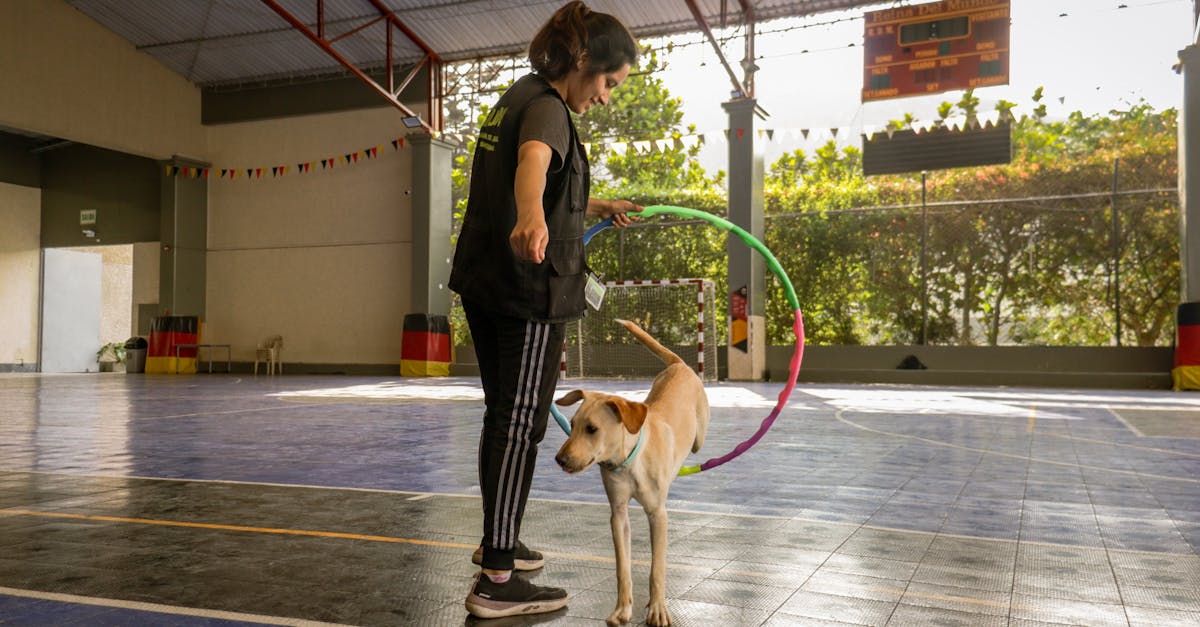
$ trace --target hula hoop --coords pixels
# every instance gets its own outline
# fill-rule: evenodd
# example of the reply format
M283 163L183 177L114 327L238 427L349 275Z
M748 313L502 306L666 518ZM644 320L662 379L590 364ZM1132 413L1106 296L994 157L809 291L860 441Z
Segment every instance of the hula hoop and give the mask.
M650 216L658 214L670 214L704 220L719 228L733 233L765 259L769 268L783 283L787 299L793 310L796 345L790 361L788 382L779 395L775 406L753 435L724 455L712 458L699 465L685 466L680 469L679 476L689 475L712 469L737 457L755 445L771 427L788 400L795 386L803 355L804 345L804 333L802 313L791 281L773 254L755 237L736 225L718 216L694 209L665 205L646 206L641 212L629 212L635 216ZM585 247L592 237L612 224L612 217L588 228L584 236ZM570 424L557 407L551 404L551 412L562 429L570 436L571 431Z

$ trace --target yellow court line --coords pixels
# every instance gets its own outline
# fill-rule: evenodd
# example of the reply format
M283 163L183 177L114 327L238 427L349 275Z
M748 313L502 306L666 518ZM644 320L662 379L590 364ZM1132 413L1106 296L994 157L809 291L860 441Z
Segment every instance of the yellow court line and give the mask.
M1027 433L1033 433L1036 416L1036 405L1032 405L1030 409L1029 421L1027 428Z
M228 531L356 540L361 541L416 545L469 550L474 550L479 545L407 538L326 531L263 527L138 518L14 509L0 509L0 515L43 517L63 519L150 525ZM607 563L615 563L615 558L581 554L559 553L544 553L549 556L569 559ZM649 566L649 562L633 560L633 564L645 566Z

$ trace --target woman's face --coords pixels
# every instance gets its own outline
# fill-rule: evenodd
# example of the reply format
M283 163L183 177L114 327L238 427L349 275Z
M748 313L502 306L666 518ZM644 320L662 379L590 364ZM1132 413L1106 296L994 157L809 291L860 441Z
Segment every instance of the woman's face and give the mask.
M610 99L612 89L623 83L630 73L630 65L626 64L614 72L593 74L582 68L577 67L570 72L567 78L568 86L566 103L571 110L578 114L582 114L595 105L607 105Z

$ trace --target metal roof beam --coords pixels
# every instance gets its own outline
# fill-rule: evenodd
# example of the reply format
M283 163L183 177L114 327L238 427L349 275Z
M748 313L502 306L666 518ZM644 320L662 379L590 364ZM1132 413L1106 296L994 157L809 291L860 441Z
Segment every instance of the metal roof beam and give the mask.
M735 90L743 97L752 97L753 95L748 91L746 86L739 80L724 54L703 14L697 5L695 0L684 0L691 11L696 22L712 46L720 62L725 69Z
M408 117L420 117L399 100L397 91L393 92L393 67L391 39L391 29L394 25L427 53L425 59L417 65L404 83L405 86L425 62L430 62L429 74L428 107L430 120L436 123L439 129L422 119L421 124L427 131L434 132L440 130L441 120L441 95L437 89L440 83L440 58L378 0L370 0L381 13L381 18L387 22L387 34L386 69L389 85L385 88L338 52L332 44L346 34L332 40L325 38L324 0L317 0L317 32L274 0L260 0L344 67L356 77Z

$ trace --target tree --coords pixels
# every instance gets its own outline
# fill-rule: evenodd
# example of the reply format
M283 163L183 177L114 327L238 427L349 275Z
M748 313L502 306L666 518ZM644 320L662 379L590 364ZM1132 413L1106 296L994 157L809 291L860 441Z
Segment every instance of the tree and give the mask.
M722 186L723 172L710 177L696 159L700 149L699 144L685 145L681 137L695 134L695 125L683 126L682 100L672 96L661 80L653 74L661 67L655 51L643 55L624 83L613 91L610 103L607 107L593 107L587 114L576 118L576 125L583 142L594 145L603 144L606 148L591 156L594 179L594 196L627 196L656 190L685 189L697 192L717 191ZM632 145L632 141L650 141L650 151L640 152ZM621 155L610 149L613 143L624 143L628 148Z
M1041 89L1036 91L1031 115L1012 119L1013 103L1001 101L996 109L1013 123L1014 160L1008 165L931 172L928 177L929 211L926 296L929 306L929 341L965 344L1006 342L1091 345L1110 343L1115 325L1114 248L1122 266L1120 291L1124 341L1147 345L1169 342L1178 275L1176 206L1172 194L1148 194L1118 200L1120 240L1111 240L1113 214L1107 194L1118 159L1121 189L1159 189L1173 187L1176 176L1175 111L1156 112L1143 103L1099 117L1074 113L1064 122L1046 122ZM799 269L798 292L809 316L815 340L843 343L913 341L920 337L920 213L912 207L920 197L920 178L902 175L861 178L853 175L861 157L852 150L839 152L826 144L812 158L797 150L773 164L767 180L768 212L794 212L775 229L769 219L770 246L790 257L785 267ZM978 99L969 91L956 103L945 103L938 110L941 125L956 114L978 121ZM786 343L788 318L774 311L769 318L771 342ZM894 129L912 124L912 115L889 125ZM981 204L977 201L1007 198L1028 200ZM867 212L848 208L873 206L892 207Z

